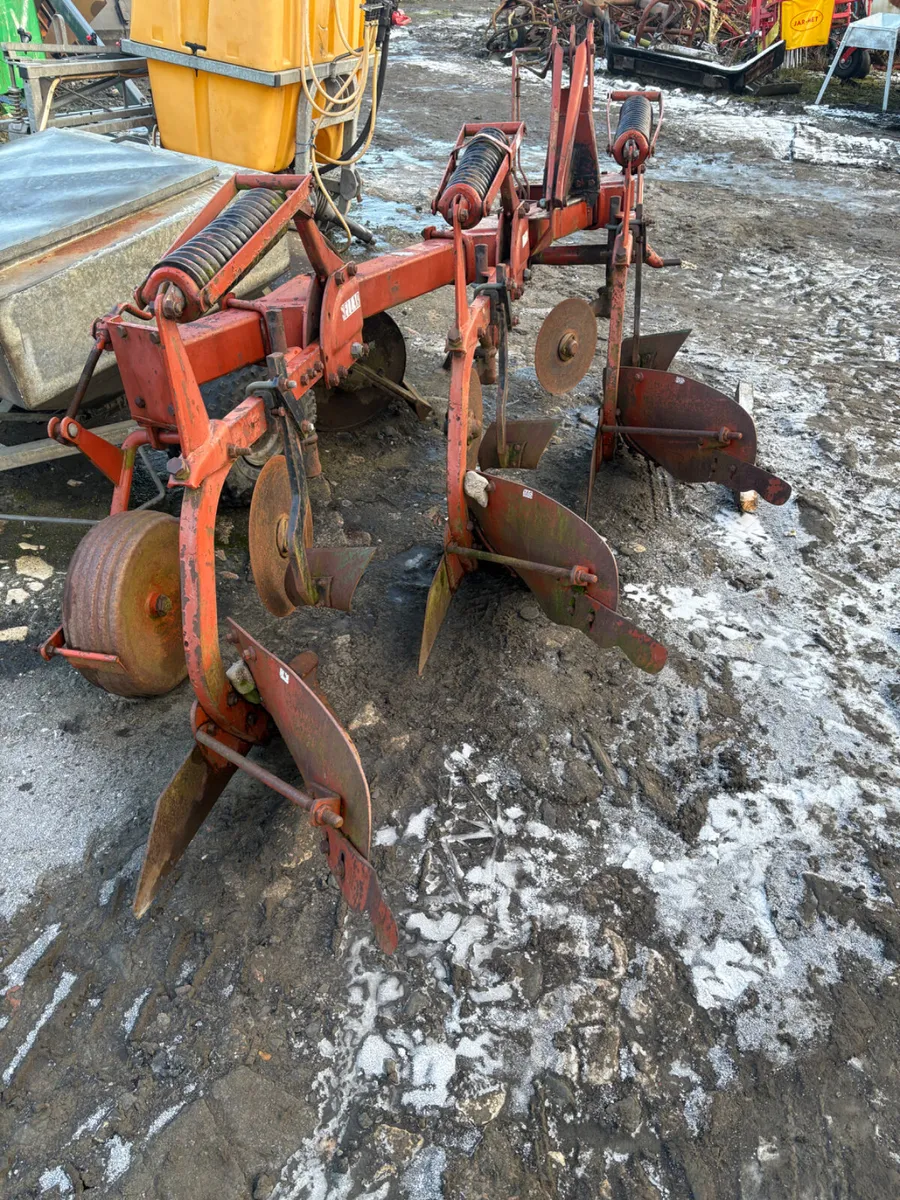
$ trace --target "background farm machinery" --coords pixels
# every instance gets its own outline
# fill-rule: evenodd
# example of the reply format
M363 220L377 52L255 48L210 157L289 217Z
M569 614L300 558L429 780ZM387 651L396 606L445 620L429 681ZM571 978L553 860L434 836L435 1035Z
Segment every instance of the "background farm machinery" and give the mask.
M398 394L420 411L421 399L404 381L404 340L387 311L443 287L453 287L455 316L448 334L447 519L442 552L428 597L418 665L424 671L452 598L467 575L487 563L507 567L524 580L551 621L578 629L601 648L618 647L640 670L660 671L666 649L618 610L618 578L614 554L590 523L594 475L623 442L685 483L715 482L783 504L791 489L756 464L756 433L749 414L730 397L668 369L687 331L647 333L642 324L643 269L673 266L649 244L644 207L645 173L659 134L663 105L659 92L614 93L609 102L620 105L615 132L607 109L607 145L616 169L601 174L593 117L593 29L584 40L567 48L550 41L551 119L543 182L529 185L518 161L526 127L520 116L515 62L511 119L464 124L432 205L444 224L426 229L421 243L360 263L343 263L316 227L310 176L237 175L190 225L128 301L94 325L95 344L68 415L50 422L50 436L81 450L115 484L111 515L91 530L74 554L66 584L62 625L42 647L45 658L62 657L94 684L121 695L161 695L189 676L195 695L192 749L157 803L134 909L142 914L236 770L244 771L305 810L323 834L323 851L350 907L370 914L381 947L394 949L398 933L370 862L371 811L365 775L351 740L318 690L314 654L282 662L232 621L226 635L233 663L226 667L219 638L214 547L215 518L222 488L236 461L255 454L261 459L249 516L250 558L259 597L270 612L284 618L302 604L347 610L373 549L316 544L312 500L319 476L318 430L358 424ZM519 301L537 266L595 265L602 274L595 298L565 300L547 315L534 351L538 379L553 394L565 393L585 377L595 357L598 316L609 323L594 443L585 470L585 519L504 471L535 469L553 434L555 422L509 416L508 339ZM137 430L120 450L83 428L78 411L94 367L107 352L115 354ZM234 284L291 225L298 231L311 268L255 302L235 299ZM142 446L169 452L170 487L182 491L181 518L128 509L136 453ZM246 365L263 363L268 371L223 418L210 418L199 387ZM249 754L280 732L303 779L302 787L274 776ZM485 424L483 384L494 387L494 419ZM598 240L564 241L590 230Z
M583 39L589 22L593 24L597 52L605 55L608 71L642 74L680 84L743 91L785 63L785 48L781 43L781 0L607 0L606 4L586 0L505 0L494 10L484 38L489 53L506 54L516 50L523 62L544 63L553 36L564 44ZM821 52L822 66L833 57L846 26L892 0L836 0L831 19L831 34ZM870 68L869 52L852 49L843 54L834 74L841 80L863 77Z

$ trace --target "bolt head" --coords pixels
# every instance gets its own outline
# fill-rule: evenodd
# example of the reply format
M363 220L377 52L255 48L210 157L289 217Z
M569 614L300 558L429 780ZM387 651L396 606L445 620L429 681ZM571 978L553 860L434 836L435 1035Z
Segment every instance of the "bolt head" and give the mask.
M73 421L69 421L66 426L66 436L73 439L77 438L80 430L79 425Z

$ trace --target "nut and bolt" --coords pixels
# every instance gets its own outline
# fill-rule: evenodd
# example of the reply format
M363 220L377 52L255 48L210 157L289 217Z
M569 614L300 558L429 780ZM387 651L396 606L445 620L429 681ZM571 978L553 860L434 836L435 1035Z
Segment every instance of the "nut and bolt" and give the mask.
M346 270L348 277L353 278L357 275L358 271L358 265L352 262L347 265Z
M579 348L579 344L577 336L570 332L565 334L559 343L558 350L558 356L561 361L569 361L574 358L577 353Z
M133 402L135 408L140 409L144 409L146 406L146 401L140 396L136 396Z
M334 280L337 286L341 286L345 283L346 279L346 275L344 270L340 269L334 273Z
M76 439L79 435L80 429L79 425L73 421L69 421L66 425L66 436L72 439Z
M256 655L253 647L247 647L242 654L242 658L247 662L251 662L255 660Z
M161 617L168 615L172 611L173 605L171 598L164 594L157 597L154 607L156 614Z

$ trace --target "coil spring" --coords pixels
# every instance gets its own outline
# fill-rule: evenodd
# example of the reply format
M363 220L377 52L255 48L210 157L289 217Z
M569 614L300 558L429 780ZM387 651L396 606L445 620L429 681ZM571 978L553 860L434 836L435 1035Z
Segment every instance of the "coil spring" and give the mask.
M489 127L480 131L472 138L460 159L447 185L447 192L455 185L464 184L472 188L480 199L484 199L506 156L502 148L494 143L509 144L506 135L497 128Z
M615 138L617 142L623 135L631 133L639 133L649 141L651 131L653 110L650 102L645 96L635 95L628 98L622 105L619 115Z
M620 110L613 146L613 156L620 165L625 166L629 161L634 169L645 161L649 154L653 119L653 110L651 102L645 97L640 95L632 95L625 100Z
M204 288L226 264L266 222L284 202L285 193L270 189L254 188L240 192L222 212L203 229L159 262L154 270L167 266L175 267L188 275L199 288Z

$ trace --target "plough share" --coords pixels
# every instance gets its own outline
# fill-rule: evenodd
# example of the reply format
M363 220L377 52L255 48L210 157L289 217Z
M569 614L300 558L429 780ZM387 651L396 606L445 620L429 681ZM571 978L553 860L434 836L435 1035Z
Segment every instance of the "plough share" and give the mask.
M593 118L593 35L574 46L551 45L552 110L543 183L529 186L522 173L518 73L514 62L512 120L463 125L433 204L445 225L427 229L418 245L360 263L343 263L317 229L310 177L238 175L212 199L128 302L96 323L94 348L67 416L50 422L50 435L81 450L114 484L111 515L89 532L73 557L66 583L62 625L41 648L45 658L64 657L92 683L123 696L160 695L189 676L196 698L192 714L194 745L156 806L134 907L141 916L237 769L249 774L303 809L321 830L328 863L352 909L368 913L383 950L396 948L397 929L370 862L371 816L367 782L356 749L317 687L315 654L283 663L232 621L226 636L236 661L226 670L219 639L214 550L215 517L224 483L236 460L281 444L259 472L250 511L251 565L261 600L278 617L306 604L346 610L374 550L315 545L310 492L320 474L316 429L352 427L400 395L421 415L428 406L404 380L404 340L386 311L446 285L455 288L455 318L448 337L447 516L443 553L427 600L419 663L423 671L453 595L467 574L488 562L519 574L552 621L581 630L600 647L619 647L636 667L655 673L666 663L666 649L619 611L615 556L589 523L594 476L621 440L686 483L713 481L783 504L789 486L755 465L756 435L750 416L731 398L668 369L686 332L646 334L641 329L642 268L669 266L648 244L643 195L645 172L659 132L663 103L659 92L612 93L621 107L607 146L618 169L601 174ZM555 421L508 418L508 339L518 301L536 265L598 265L606 272L595 301L565 300L547 316L535 347L538 379L552 394L568 391L587 375L596 351L598 316L610 322L597 426L587 474L586 520L540 492L497 472L536 467L556 428ZM115 353L136 430L119 450L85 428L77 415L96 361L108 351ZM257 301L237 300L234 285L292 224L312 267ZM136 449L142 446L169 450L170 486L184 489L180 518L129 508ZM200 385L260 362L268 372L224 418L209 417ZM249 755L279 732L296 762L303 788L274 776ZM495 419L484 429L482 384L496 384ZM634 328L624 336L629 276L634 278ZM558 243L583 230L606 234L599 243Z

